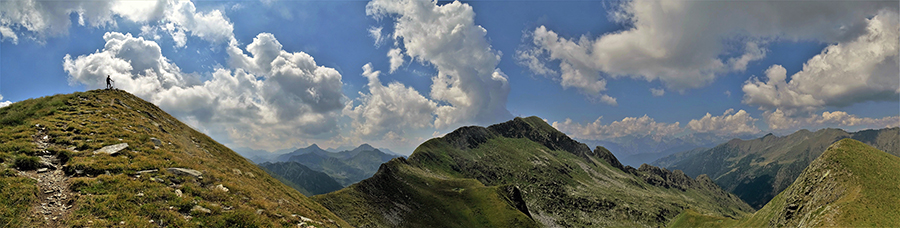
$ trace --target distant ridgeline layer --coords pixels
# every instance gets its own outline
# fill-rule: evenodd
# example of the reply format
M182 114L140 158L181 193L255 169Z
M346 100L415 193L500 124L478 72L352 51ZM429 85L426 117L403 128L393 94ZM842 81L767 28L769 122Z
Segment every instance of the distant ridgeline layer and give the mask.
M721 189L705 176L693 179L678 170L674 172L647 165L636 168L624 166L605 148L597 147L593 152L584 144L575 141L537 117L519 118L485 128L474 126L460 128L440 138L431 139L420 145L408 159L396 158L382 165L373 177L338 191L312 197L355 227L481 227L490 226L509 227L556 226L664 226L687 208L705 214L728 217L742 217L754 210L736 196Z
M356 149L337 152L331 152L324 150L314 144L306 148L302 148L289 153L278 156L273 162L295 162L303 165L313 170L325 173L331 177L343 186L349 186L349 185L370 177L377 171L379 166L393 158L399 156L385 153L367 144L360 145Z
M346 227L351 226L320 205L280 182L231 150L177 120L154 105L126 92L118 90L94 90L71 94L50 96L17 102L0 109L0 190L0 226L5 227L292 227L312 225L319 227Z
M851 133L838 129L824 129L814 132L802 130L786 136L778 137L771 134L752 140L742 140L736 139L707 150L689 151L659 159L652 164L672 169L680 169L690 176L707 175L724 189L735 194L755 208L760 208L789 186L812 161L818 157L832 144L842 139L848 138L857 140L893 155L900 156L900 128L895 127L876 130L867 130Z
M900 227L900 171L900 158L853 139L843 139L830 146L806 167L792 184L766 204L758 212L739 220L702 214L689 210L676 218L669 226L678 227L861 227Z

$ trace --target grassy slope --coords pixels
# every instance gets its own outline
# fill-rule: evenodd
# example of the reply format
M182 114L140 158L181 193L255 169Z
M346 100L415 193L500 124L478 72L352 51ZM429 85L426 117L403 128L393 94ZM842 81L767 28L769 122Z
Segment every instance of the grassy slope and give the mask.
M828 226L861 227L896 227L900 226L900 200L900 157L894 156L852 139L844 139L834 144L812 163L794 183L754 214L738 221L712 216L703 216L696 213L684 213L670 225L676 227L716 226L739 227L784 226Z
M63 169L68 179L68 186L76 195L71 212L61 225L72 226L110 226L123 222L129 226L171 226L180 227L203 226L251 227L260 226L295 226L302 216L321 222L320 226L348 226L345 222L323 207L270 176L236 153L175 119L155 106L123 91L96 90L25 100L0 109L0 173L0 226L40 226L40 219L31 219L32 207L43 196L33 180L22 176L15 168L24 168L16 161L28 161L44 153L34 142L33 135L44 127L51 143L45 152L68 160ZM119 143L128 143L129 147L115 156L92 154L95 149ZM188 168L203 171L203 178L176 175L165 170L170 167ZM210 209L212 213L190 212L195 204ZM163 144L156 148L150 137L158 138ZM212 190L219 183L231 191ZM153 173L137 174L136 171L158 169ZM177 197L174 189L180 189L185 196Z
M670 163L669 169L681 169L689 175L694 176L706 173L725 189L739 196L745 201L756 208L760 208L791 184L803 170L831 144L845 138L850 138L858 140L894 155L900 155L900 141L897 136L900 132L900 128L887 128L878 130L869 130L851 133L838 129L824 129L814 132L802 130L787 136L779 137L769 135L758 139L748 140L734 140L702 152L694 152L692 156L685 157L674 163L668 158L659 159ZM680 156L677 154L669 157Z
M384 164L375 176L336 192L312 197L332 209L355 226L364 227L534 227L535 225L530 218L506 202L506 197L498 187L487 187L476 180L443 176L437 175L409 165L405 159L399 158Z
M615 168L593 156L582 156L560 149L551 149L540 143L524 138L508 138L491 135L482 142L478 138L468 141L480 143L472 149L453 146L461 142L454 136L432 139L419 146L406 163L393 165L421 171L411 172L415 176L435 176L451 179L455 178L471 180L489 186L518 186L522 191L530 213L539 222L545 225L576 226L655 226L662 225L686 208L694 208L705 213L740 217L752 209L732 195L730 199L724 191L689 189L685 191L654 186L635 176ZM401 188L430 189L434 186L405 181L410 178L393 178L401 181L379 181L375 183L390 183L389 186L373 184L371 180L383 178L383 172L373 178L334 193L313 197L352 224L391 224L377 221L377 211L388 211L397 209L373 199L376 192L371 189L390 189ZM491 127L496 131L519 131L524 129L524 134L533 133L539 137L546 136L551 139L560 139L563 135L537 117L518 119L507 123L528 125L513 128ZM470 135L478 135L481 128L458 129L459 133L471 129ZM393 201L419 202L401 198ZM444 217L441 221L457 221ZM582 151L589 150L582 144Z

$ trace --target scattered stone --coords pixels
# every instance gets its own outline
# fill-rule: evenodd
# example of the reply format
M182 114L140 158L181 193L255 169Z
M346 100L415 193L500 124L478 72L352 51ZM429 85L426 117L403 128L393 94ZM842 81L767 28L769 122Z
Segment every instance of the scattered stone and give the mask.
M48 171L48 169L46 168L41 168L37 169L37 171L38 173L42 173Z
M133 108L123 103L122 101L118 99L114 99L116 103L117 102L120 105L126 108L131 109Z
M183 197L183 194L181 190L180 189L176 189L175 192L175 194L179 197Z
M151 173L156 172L159 170L157 169L152 169L150 170L145 170L135 172L138 174Z
M55 170L55 166L53 163L53 157L51 156L40 156L39 159L40 159L39 163L39 167L48 168L54 168Z
M257 209L256 213L257 215L261 215L264 211L263 209Z
M70 151L77 152L79 151L77 151L75 146L71 146L66 148L66 149Z
M142 197L145 195L143 194L145 193L141 192L135 195L138 197Z
M224 192L228 192L229 190L228 188L223 186L222 184L217 184L219 185L216 185L214 189L219 190Z
M105 153L111 155L111 156L116 154L120 151L128 147L128 143L122 143L118 144L107 146L93 152L93 154Z
M162 143L159 139L152 137L151 136L150 141L156 146L161 146L162 144Z
M236 169L232 169L233 173L237 175L242 175L242 171L238 169L234 168Z
M122 221L118 224L123 225L125 224L125 221Z
M196 212L207 213L207 214L211 213L211 210L203 207L199 205L195 205L191 210L191 212L198 211Z
M197 170L182 168L167 168L167 171L177 175L188 175L192 176L196 178L201 178L202 174L202 172Z
M251 172L246 172L246 175L251 178L255 178L255 175Z

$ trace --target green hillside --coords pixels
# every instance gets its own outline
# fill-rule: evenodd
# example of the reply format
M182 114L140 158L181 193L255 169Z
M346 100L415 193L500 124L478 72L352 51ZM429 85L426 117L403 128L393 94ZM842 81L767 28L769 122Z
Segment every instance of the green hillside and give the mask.
M328 227L349 226L346 222L316 203L270 176L253 164L207 136L192 129L153 105L124 91L114 90L95 90L21 101L0 109L0 211L0 227L111 227L259 227L296 226L300 224ZM106 153L98 151L109 146L119 147Z
M686 213L680 216L670 225L678 227L716 226L733 227L800 227L896 227L900 226L900 189L900 157L890 155L873 147L852 139L844 139L832 145L806 168L796 181L754 214L738 221L712 216L704 216L697 213Z
M801 130L789 135L780 137L770 134L758 139L748 140L736 139L707 150L699 151L690 151L673 155L659 160L653 164L668 164L668 169L680 169L690 176L706 174L724 189L735 194L755 208L760 208L791 184L810 163L832 144L842 139L849 138L857 140L896 156L900 156L900 128L895 127L876 130L868 130L851 133L838 129L824 129L814 132Z
M741 217L753 210L748 205L719 188L707 177L692 179L678 171L673 172L650 166L643 166L638 169L622 166L609 151L601 147L593 151L558 131L537 117L517 119L485 128L474 126L461 128L440 138L431 139L420 145L408 159L395 159L383 165L373 177L336 192L312 197L356 227L478 227L489 226L512 227L528 225L555 226L662 226L687 208L718 216Z

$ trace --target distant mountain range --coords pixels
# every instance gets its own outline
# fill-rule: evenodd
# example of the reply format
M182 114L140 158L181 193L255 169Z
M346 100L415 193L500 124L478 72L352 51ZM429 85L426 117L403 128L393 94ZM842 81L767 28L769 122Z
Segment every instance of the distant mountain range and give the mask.
M351 150L347 150L338 152L329 152L313 144L308 147L298 149L292 152L280 155L272 159L273 162L295 162L309 168L309 169L325 173L343 186L347 186L372 176L378 169L381 164L388 161L393 158L401 156L392 154L388 154L367 144L363 144ZM278 175L291 179L286 174L276 173Z
M680 215L669 226L674 227L900 227L900 164L900 158L853 139L845 138L831 145L803 170L792 184L766 204L757 212L740 220L700 214L692 211Z
M264 150L259 150L242 147L235 147L233 150L255 163L274 162L285 161L277 157L300 150L301 148L294 147L286 149L277 150L272 152ZM351 151L359 147L349 146L341 146L337 148L318 149L323 150L328 152L337 153L345 151ZM407 156L390 150L386 148L376 148L381 152L398 157L405 157ZM310 147L314 146L318 148L318 145L312 144ZM369 144L361 144L366 146L371 147Z
M622 164L608 148L597 146L593 150L558 131L537 117L519 118L487 127L467 126L421 144L408 158L394 156L365 144L349 150L330 152L313 145L267 158L274 161L257 165L138 97L119 90L96 90L24 100L0 109L0 225L12 227L310 227L677 227L787 227L810 226L867 227L900 227L900 141L900 127L850 132L837 129L804 130L782 137L770 135L750 140L735 139L720 145L677 153L654 162L669 169L644 164L637 168Z
M687 208L707 214L738 218L750 213L754 210L737 197L721 189L705 176L694 179L679 171L671 171L647 165L636 169L630 166L623 166L609 150L599 147L592 151L586 145L573 140L537 117L515 119L485 128L474 126L460 128L440 138L431 139L420 145L408 159L396 158L382 165L374 176L335 192L312 197L356 227L546 227L663 226Z
M742 140L736 139L709 149L688 151L671 155L657 160L652 164L671 169L679 169L689 176L707 175L726 190L735 194L755 208L761 208L774 197L788 187L812 161L819 157L830 145L842 139L849 138L857 140L893 155L900 156L900 128L895 127L876 130L867 130L851 133L838 129L824 129L814 132L801 130L789 135L780 137L770 134L760 138L751 140Z
M603 140L589 140L579 139L579 141L584 143L591 147L601 146L606 148L613 152L620 160L623 164L637 167L644 163L648 164L660 158L665 157L680 152L701 148L710 148L735 138L744 139L749 139L756 138L760 135L744 134L740 135L724 136L717 135L710 133L693 133L677 137L665 136L654 136L650 135L642 136L627 136Z
M271 175L283 183L296 189L307 196L327 193L341 189L343 186L336 181L330 176L325 173L313 170L297 162L278 162L274 163L268 162L257 164Z

